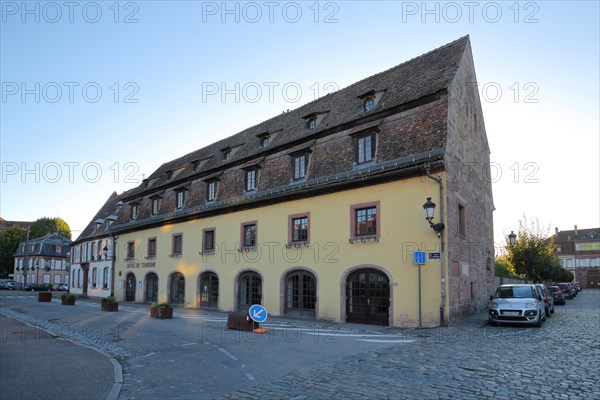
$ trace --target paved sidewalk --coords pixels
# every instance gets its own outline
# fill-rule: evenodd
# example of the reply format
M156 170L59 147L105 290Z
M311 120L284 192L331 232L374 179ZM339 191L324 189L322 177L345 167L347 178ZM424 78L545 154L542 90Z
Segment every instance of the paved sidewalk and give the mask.
M57 338L50 333L12 318L8 318L0 314L1 339L0 344L0 398L4 400L50 399L65 400L102 400L116 398L120 384L114 385L115 379L120 373L120 367L116 361L90 348L75 344L67 340Z

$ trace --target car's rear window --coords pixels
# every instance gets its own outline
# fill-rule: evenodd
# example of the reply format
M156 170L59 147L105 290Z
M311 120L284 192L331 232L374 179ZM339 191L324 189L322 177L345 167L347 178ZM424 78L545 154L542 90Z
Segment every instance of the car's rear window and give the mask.
M497 298L532 298L533 296L531 287L523 287L517 286L515 287L501 287L497 289L495 296Z

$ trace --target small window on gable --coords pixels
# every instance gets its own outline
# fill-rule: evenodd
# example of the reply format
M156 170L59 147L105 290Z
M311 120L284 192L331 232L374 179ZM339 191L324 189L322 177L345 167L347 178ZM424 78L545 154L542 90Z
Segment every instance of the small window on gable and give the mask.
M226 148L222 150L223 152L223 159L226 161L231 159L231 150L230 148Z
M200 162L198 161L193 161L192 164L192 172L197 172L199 170Z
M169 170L171 171L167 171L167 180L170 181L173 179L173 171Z
M466 221L465 208L466 207L459 203L458 208L458 233L460 237L466 237Z
M316 117L312 117L308 119L306 126L308 130L315 130L317 126L317 119Z
M373 97L367 97L364 101L363 105L365 113L371 111L374 107L375 104L374 99Z

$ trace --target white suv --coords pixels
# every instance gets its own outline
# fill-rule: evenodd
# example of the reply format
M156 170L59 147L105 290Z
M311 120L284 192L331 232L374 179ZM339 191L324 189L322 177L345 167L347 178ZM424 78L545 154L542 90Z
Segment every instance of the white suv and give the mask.
M542 321L546 321L546 306L540 293L534 284L508 284L497 287L494 295L490 297L488 319L491 324L499 324L501 323L534 325L540 328Z

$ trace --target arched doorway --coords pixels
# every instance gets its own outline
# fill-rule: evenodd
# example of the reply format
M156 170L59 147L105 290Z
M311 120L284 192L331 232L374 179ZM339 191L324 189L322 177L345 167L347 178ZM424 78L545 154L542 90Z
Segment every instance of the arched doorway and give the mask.
M245 272L238 278L238 310L249 307L254 304L262 304L262 280L259 274L255 272Z
M200 280L200 306L203 308L218 308L219 287L218 285L219 283L217 275L213 272L206 272L201 275Z
M135 301L136 281L135 275L133 273L129 273L126 278L126 283L125 300L127 301L131 301L131 302Z
M182 274L177 272L172 275L170 279L170 297L169 302L172 304L176 304L183 305L185 302L185 279Z
M311 273L304 270L292 271L287 275L285 283L285 316L306 317L315 318L316 290L316 277Z
M378 325L389 325L389 305L390 289L388 277L382 272L375 269L362 269L354 272L348 276L346 283L346 321L351 322Z
M146 283L145 302L158 302L158 277L156 273L149 273L146 277Z

